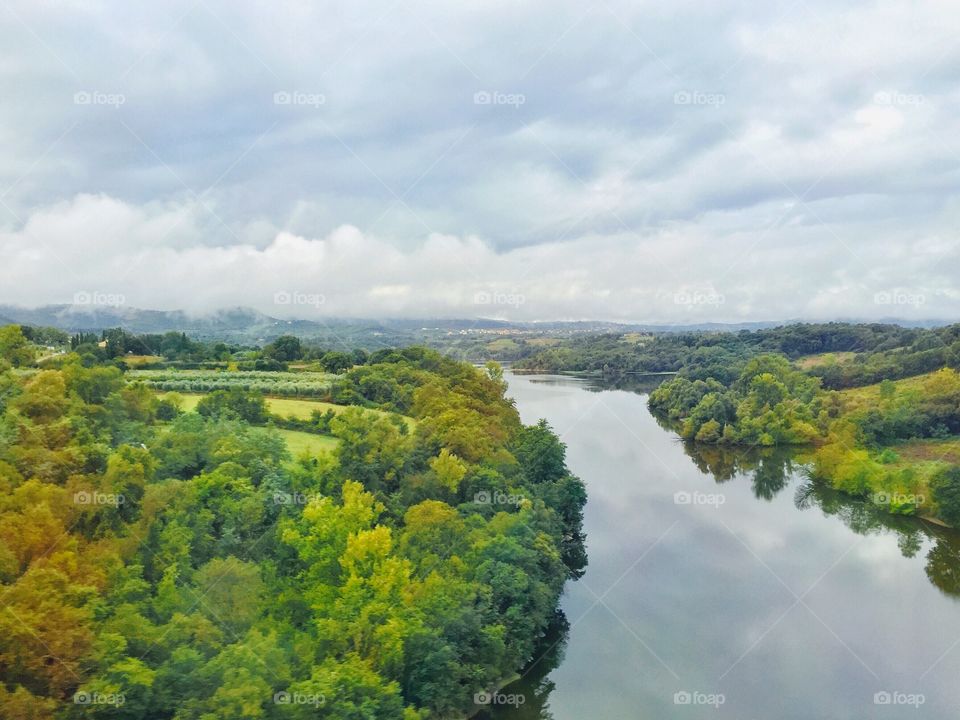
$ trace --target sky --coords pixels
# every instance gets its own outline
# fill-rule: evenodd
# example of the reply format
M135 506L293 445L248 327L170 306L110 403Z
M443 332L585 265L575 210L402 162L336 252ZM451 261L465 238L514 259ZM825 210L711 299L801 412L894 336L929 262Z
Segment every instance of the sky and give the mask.
M242 3L214 0L154 3L7 0L0 9L0 303L28 306L63 303L197 311L245 305L279 317L487 317L514 320L606 320L691 323L799 319L956 319L960 313L960 132L960 7L955 0L578 2L560 0L424 2L414 0Z

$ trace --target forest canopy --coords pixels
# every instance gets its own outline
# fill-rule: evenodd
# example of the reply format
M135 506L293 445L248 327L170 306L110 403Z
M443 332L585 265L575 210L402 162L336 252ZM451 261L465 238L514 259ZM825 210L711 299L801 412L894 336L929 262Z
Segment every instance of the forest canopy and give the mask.
M177 398L165 399L106 360L94 364L70 352L52 369L32 370L17 333L6 331L0 379L0 701L0 716L14 718L128 717L165 719L266 718L434 718L465 714L476 692L492 687L528 663L554 615L563 583L583 573L583 484L566 469L563 445L546 423L523 427L497 367L480 370L419 347L354 358L331 391L338 402L356 406L317 416L337 444L331 452L292 457L259 392L240 389L213 392L188 412Z

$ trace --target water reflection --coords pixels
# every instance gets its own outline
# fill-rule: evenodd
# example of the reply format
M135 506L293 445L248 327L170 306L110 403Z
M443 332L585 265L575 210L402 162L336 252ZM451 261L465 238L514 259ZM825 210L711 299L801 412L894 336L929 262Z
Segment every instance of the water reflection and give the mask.
M860 535L867 535L884 532L895 533L901 554L908 558L914 557L923 547L925 541L930 541L932 545L926 556L925 572L931 583L947 595L960 598L960 537L956 531L919 518L895 515L885 512L877 506L865 500L854 499L822 484L807 479L797 489L795 503L800 510L816 506L826 515L836 517L854 532Z
M535 660L521 672L521 677L503 688L500 692L505 696L516 695L523 698L523 704L515 708L511 707L505 713L494 707L482 711L475 716L478 720L494 720L495 718L508 717L512 720L552 720L553 716L548 707L549 696L556 686L549 678L550 673L562 663L570 629L569 623L563 612L558 609L545 635L540 642L535 653Z
M926 557L926 573L931 582L945 594L960 598L960 532L916 517L893 515L865 499L853 498L807 476L806 469L810 459L807 450L791 448L744 448L708 445L686 442L683 449L700 471L713 477L716 483L721 484L740 476L749 477L755 497L769 501L786 488L794 477L803 477L795 491L794 503L798 510L818 509L825 515L835 517L858 535L892 533L896 535L899 549L904 557L913 558L923 547L926 540L933 544Z
M871 703L875 693L891 686L921 690L928 700L917 720L954 719L960 698L954 679L960 656L949 653L960 633L960 543L956 532L921 519L889 515L867 501L854 499L807 479L808 455L796 449L715 447L682 442L671 427L656 423L642 395L615 391L589 396L584 391L605 390L589 380L569 377L510 376L511 391L527 423L546 416L567 443L569 466L586 480L590 497L585 511L590 567L582 581L569 583L562 603L571 621L569 632L564 619L544 643L545 656L502 693L524 695L526 702L518 708L491 707L477 717L510 720L642 717L681 720L708 716L733 720L764 717L801 720L817 717L880 717ZM674 692L685 687L725 692L728 704L708 713L674 704ZM707 491L722 484L723 508L677 505L677 491ZM805 605L796 605L789 591L804 591Z
M718 484L727 482L739 476L748 476L752 483L754 494L758 499L771 500L788 485L790 480L801 468L806 460L804 456L789 448L756 448L748 449L725 446L706 445L687 442L684 446L684 450L701 472L712 476Z

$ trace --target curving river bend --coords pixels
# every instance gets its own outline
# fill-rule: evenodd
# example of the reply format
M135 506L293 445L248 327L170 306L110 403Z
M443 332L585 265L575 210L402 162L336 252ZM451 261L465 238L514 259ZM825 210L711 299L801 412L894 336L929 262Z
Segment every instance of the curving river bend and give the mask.
M586 381L563 377L508 375L509 393L527 424L544 416L567 444L567 465L586 482L589 497L584 516L590 565L581 581L568 583L561 607L566 618L544 642L539 659L501 693L524 695L523 706L492 705L479 716L501 720L539 719L572 720L707 718L719 720L912 718L934 720L960 718L960 543L956 533L915 519L895 518L808 483L791 453L738 453L714 449L706 453L687 446L648 413L645 395L623 391L598 391Z

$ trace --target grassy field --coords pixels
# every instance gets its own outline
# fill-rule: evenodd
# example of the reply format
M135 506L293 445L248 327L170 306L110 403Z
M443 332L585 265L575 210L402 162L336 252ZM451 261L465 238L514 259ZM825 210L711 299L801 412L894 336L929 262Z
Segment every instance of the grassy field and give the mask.
M892 490L918 496L923 499L919 504L919 515L929 515L935 512L932 502L931 481L950 464L960 464L960 436L947 438L907 440L888 447L895 455L884 462L887 471L893 474L899 473L904 480L902 487L885 487L880 489ZM926 395L937 396L936 388L946 382L953 382L950 373L956 373L951 370L938 370L933 372L893 381L893 398L910 403L912 398L921 398ZM855 412L877 407L882 402L880 394L882 384L878 384L838 391L843 401L844 412Z
M527 341L529 345L536 347L550 347L558 344L562 341L558 338L552 338L547 337L543 338L532 338Z
M284 418L292 416L298 419L309 419L314 410L325 412L330 409L337 414L352 406L339 405L320 401L301 399L266 397L267 408L271 413ZM198 393L175 393L183 399L182 410L189 412L194 410L204 394ZM372 409L363 409L367 412L386 416L390 414L380 410ZM411 418L405 418L411 429L415 426L415 420ZM159 397L164 397L168 393L162 393Z
M291 454L295 458L305 453L312 455L324 454L333 450L338 445L339 440L333 437L298 431L282 429L278 431L284 439Z
M326 411L331 410L337 414L352 406L339 405L328 402L286 398L274 398L270 397L266 399L269 411L274 414L284 417L294 416L299 419L309 419L314 410ZM372 409L364 409L364 412L385 415L391 414L380 410Z
M490 352L515 352L519 347L515 340L508 338L501 338L487 343L485 347Z
M823 353L802 357L794 362L801 369L808 369L824 365L843 364L851 361L856 357L856 353L852 352L836 352L832 353Z
M960 438L953 437L945 439L928 439L914 440L893 446L893 450L900 458L900 462L907 463L934 462L938 461L956 464L960 464Z
M309 419L315 410L322 412L330 410L336 413L341 413L351 406L338 405L320 401L279 397L267 397L266 401L269 412L285 419L292 416L298 419ZM340 440L329 436L288 429L277 429L284 439L290 452L295 458L305 453L316 455L331 452L337 445ZM160 398L173 394L178 396L182 399L181 409L186 412L194 411L204 395L203 393L184 393L183 392L157 393ZM374 409L363 409L364 412L387 416L391 413ZM413 418L405 417L405 420L412 431L416 423Z
M188 412L195 410L203 394L197 394L181 393L172 391L170 392L157 393L157 396L162 399L168 396L178 396L181 400L181 410Z
M121 358L130 368L137 368L154 363L161 362L165 359L163 356L151 355L126 355Z
M844 408L848 411L854 411L874 406L880 401L881 383L847 389L839 391L844 403ZM937 382L937 373L944 372L942 370L893 381L895 396L908 396L912 394L923 394L932 384ZM947 372L957 372L948 369Z
M285 441L290 454L295 458L305 453L312 455L318 455L330 452L339 444L339 440L333 437L300 431L284 429L274 429ZM160 431L165 432L170 428L169 424L160 425ZM267 431L267 428L255 427L256 431Z

